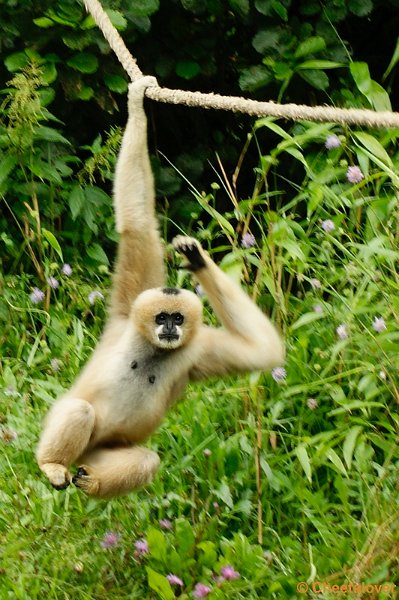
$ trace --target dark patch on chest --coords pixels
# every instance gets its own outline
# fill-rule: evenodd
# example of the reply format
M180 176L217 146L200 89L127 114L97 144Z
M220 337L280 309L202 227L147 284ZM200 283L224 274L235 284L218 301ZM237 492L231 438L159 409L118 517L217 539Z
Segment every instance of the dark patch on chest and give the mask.
M162 379L162 373L167 368L167 364L168 355L163 352L153 354L130 360L129 365L129 372L125 378L133 384L140 385L153 385Z

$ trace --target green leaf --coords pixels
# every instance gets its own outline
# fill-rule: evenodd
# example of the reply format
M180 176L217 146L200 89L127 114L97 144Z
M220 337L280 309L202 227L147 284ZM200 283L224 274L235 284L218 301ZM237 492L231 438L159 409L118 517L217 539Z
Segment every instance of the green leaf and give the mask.
M7 69L11 72L15 72L22 69L28 65L29 59L25 52L18 52L10 55L3 61Z
M272 0L272 6L273 10L283 21L287 21L288 19L288 12L285 6L280 2L276 0Z
M388 166L392 169L394 169L394 166L390 157L380 142L373 136L365 132L354 132L353 135L363 146Z
M15 156L11 155L6 155L0 162L0 186L2 186L16 165L17 164L17 160Z
M192 526L186 518L180 518L175 520L175 531L176 539L178 543L178 550L180 556L186 556L190 553L193 548L195 544L195 537Z
M249 0L228 0L228 2L233 12L238 13L242 15L246 15L249 13L250 7Z
M221 500L230 508L233 508L234 505L230 489L225 480L221 482L218 488L214 490L214 494Z
M391 72L398 62L399 60L399 38L398 36L396 43L395 49L390 62L384 74L383 75L383 80L387 78Z
M297 65L296 69L322 69L320 70L329 69L340 68L346 65L343 63L326 60L309 60Z
M198 75L201 69L199 64L194 61L185 60L179 61L176 65L175 70L176 74L184 79L189 80L193 78Z
M294 54L295 58L300 58L312 54L318 53L326 48L326 44L324 38L320 36L314 36L308 38L299 44Z
M166 544L165 537L163 533L157 529L150 527L146 534L146 538L149 545L151 557L155 558L163 563L166 563L167 553L167 549Z
M351 62L349 66L350 72L354 80L356 85L361 92L366 95L369 91L371 86L371 79L367 63L363 62Z
M297 73L314 88L320 90L326 90L329 85L329 78L324 71L318 70L301 70Z
M70 208L73 220L75 220L82 210L85 203L85 195L83 189L77 184L72 190L69 196L68 201Z
M162 600L174 600L175 596L173 591L169 582L165 576L158 573L149 567L146 567L148 582L149 587L157 593Z
M41 28L48 28L54 26L55 24L53 20L47 17L39 17L41 18L34 19L33 22L36 25Z
M343 454L345 462L349 471L350 471L357 438L362 430L362 426L355 426L350 429L345 438L343 446Z
M111 21L112 25L119 31L122 31L126 29L127 25L127 21L123 14L121 12L111 9L106 9L106 12Z
M273 78L269 68L262 65L257 65L246 69L242 69L239 79L239 83L241 90L246 91L255 91L260 88L267 86L271 82Z
M45 126L37 126L34 131L35 138L39 140L43 140L51 142L59 142L65 144L70 145L70 142L55 129Z
M117 93L121 93L121 94L126 92L128 88L128 83L125 78L119 75L113 74L105 74L104 77L104 81L107 87L113 92Z
M87 252L88 256L97 262L101 264L109 265L109 261L108 258L103 249L99 244L95 243L92 246L87 249Z
M275 49L278 44L280 35L279 36L279 32L271 29L266 29L258 32L254 37L252 41L252 45L257 52L261 54L265 54L267 50L271 49L275 50Z
M59 243L53 233L48 230L44 228L42 228L42 234L44 237L55 251L58 255L61 260L62 262L63 260L63 255L60 244Z
M382 86L371 79L368 66L365 62L352 62L350 65L350 72L359 90L368 99L370 103L376 110L381 111L387 110L390 111L392 110L389 96Z
M83 73L91 74L97 71L99 63L97 57L93 54L85 52L81 52L74 55L67 61L67 65L76 70Z
M137 17L145 17L149 16L159 10L159 0L129 0L129 13Z
M298 320L294 322L292 326L291 325L291 330L294 331L299 328L314 322L315 321L319 320L324 317L323 313L309 312L300 316Z
M77 95L78 98L83 101L89 101L94 95L94 89L91 87L86 85L82 85L82 87Z
M304 445L300 445L295 448L295 452L299 461L308 480L309 480L310 483L312 479L312 471L310 462L308 454L305 446Z
M338 470L339 472L345 476L347 476L347 472L344 465L342 461L337 454L332 448L329 448L326 452L326 456L334 465Z

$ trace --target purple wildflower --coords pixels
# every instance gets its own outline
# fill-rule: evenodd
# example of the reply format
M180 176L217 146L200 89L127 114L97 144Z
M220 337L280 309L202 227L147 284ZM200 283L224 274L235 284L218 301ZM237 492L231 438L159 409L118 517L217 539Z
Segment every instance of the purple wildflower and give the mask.
M61 366L60 360L56 358L52 358L50 362L51 369L53 372L57 372L60 370Z
M310 410L314 410L318 407L318 403L316 399L312 398L308 398L307 403L307 405Z
M70 265L66 263L62 266L61 270L62 274L68 277L72 274L72 269Z
M30 299L33 304L37 304L43 301L45 297L45 295L43 291L36 287L35 287L30 295Z
M205 448L203 452L203 455L206 457L208 457L212 455L212 451L208 448Z
M313 308L314 312L319 313L319 314L323 312L323 306L319 304L317 304L313 306Z
M15 441L18 437L18 436L17 432L11 429L6 428L2 428L1 430L0 428L0 438L4 443L9 444L10 444Z
M88 298L90 304L93 305L94 305L97 299L104 299L104 295L101 292L97 291L93 291L89 293Z
M348 335L347 329L345 324L341 324L337 327L336 332L337 334L340 339L343 340L347 339L349 334Z
M206 585L201 583L197 583L195 586L193 593L193 597L196 598L204 598L212 591L210 587Z
M253 234L249 232L246 232L242 237L241 242L241 246L244 248L250 248L254 246L255 244L255 238Z
M161 519L160 521L159 519L159 524L161 528L162 529L167 530L171 530L172 528L172 522L168 519Z
M330 219L326 219L328 220L324 220L321 225L323 229L326 233L330 233L331 232L335 229L335 225L333 221Z
M325 148L328 150L335 149L341 146L341 141L338 137L338 136L334 134L327 136L325 143Z
M353 184L359 183L364 177L364 176L358 165L353 165L355 166L349 166L346 175L348 181Z
M57 279L51 276L47 278L47 282L49 286L53 289L57 289L59 287L59 283Z
M321 284L320 280L316 278L312 278L310 281L310 284L313 289L319 289L321 288Z
M117 546L119 543L120 538L119 534L112 532L107 532L104 536L103 540L100 543L101 547L105 549L108 549Z
M168 574L166 577L170 584L172 585L176 585L181 587L185 584L183 582L177 575L173 574Z
M239 578L240 578L240 573L234 569L231 565L226 565L221 568L220 572L223 579L228 580L235 580Z
M148 543L145 539L141 539L136 541L134 545L137 553L140 557L149 553L149 548Z
M375 317L373 323L373 328L377 333L381 333L381 332L386 330L387 328L383 317Z
M286 369L282 367L277 367L272 370L271 373L273 379L278 382L284 380L286 377Z

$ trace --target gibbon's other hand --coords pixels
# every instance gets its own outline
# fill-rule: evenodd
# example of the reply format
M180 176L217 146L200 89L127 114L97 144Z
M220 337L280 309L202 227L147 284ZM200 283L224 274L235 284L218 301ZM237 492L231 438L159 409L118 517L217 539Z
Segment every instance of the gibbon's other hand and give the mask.
M175 250L186 258L187 262L182 266L186 269L195 272L206 266L205 256L202 248L199 242L195 238L184 236L178 236L173 239L172 244Z
M133 82L129 84L128 93L129 103L132 102L136 104L138 102L142 102L144 96L145 90L149 87L157 87L158 83L156 78L152 76L143 76Z

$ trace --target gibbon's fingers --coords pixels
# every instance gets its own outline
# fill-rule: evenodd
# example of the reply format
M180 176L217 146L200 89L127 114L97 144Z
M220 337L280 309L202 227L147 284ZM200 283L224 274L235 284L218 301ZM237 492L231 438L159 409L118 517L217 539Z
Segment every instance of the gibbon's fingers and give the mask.
M129 84L129 91L128 93L129 101L133 101L142 100L144 95L145 89L149 87L155 87L159 85L156 78L152 76L144 76Z
M199 242L194 238L186 236L178 236L173 239L172 244L175 250L186 258L188 262L183 265L183 268L187 269L193 272L195 272L206 266L205 255Z
M112 497L125 494L137 488L150 483L159 466L160 460L157 454L149 449L138 446L131 447L99 448L89 452L82 457L82 465L72 480L75 485L90 495L102 498Z

